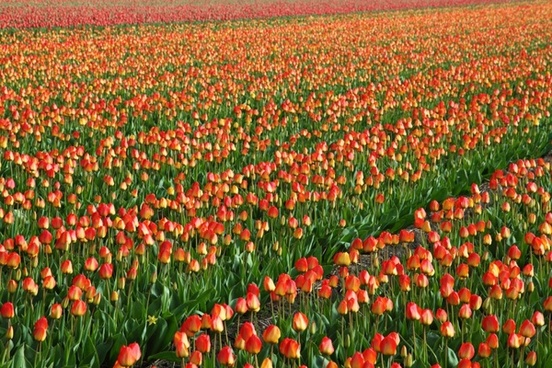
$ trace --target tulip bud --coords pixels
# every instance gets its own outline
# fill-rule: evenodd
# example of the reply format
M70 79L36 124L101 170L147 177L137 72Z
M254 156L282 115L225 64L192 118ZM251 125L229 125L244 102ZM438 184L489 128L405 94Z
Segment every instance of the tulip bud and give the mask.
M405 358L404 363L405 368L409 368L412 367L413 363L413 357L411 353L408 353Z
M7 340L9 340L13 339L14 333L14 329L12 325L8 326L5 337L6 337Z
M530 366L534 366L536 364L537 360L537 355L535 351L530 351L527 355L525 359L525 363Z

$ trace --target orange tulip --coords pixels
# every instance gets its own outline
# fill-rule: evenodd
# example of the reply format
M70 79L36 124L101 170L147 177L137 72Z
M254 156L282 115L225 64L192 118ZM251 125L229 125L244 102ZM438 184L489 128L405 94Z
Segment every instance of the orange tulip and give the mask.
M129 367L134 365L140 360L141 356L140 346L135 342L128 345L123 345L120 349L117 361L121 366L125 367Z
M36 341L41 342L45 340L47 336L48 328L48 322L46 318L47 317L42 317L38 320L37 320L34 326L33 331L33 336Z
M226 346L221 349L217 355L217 360L221 365L225 366L230 367L234 366L236 359L234 354L231 348L227 346Z

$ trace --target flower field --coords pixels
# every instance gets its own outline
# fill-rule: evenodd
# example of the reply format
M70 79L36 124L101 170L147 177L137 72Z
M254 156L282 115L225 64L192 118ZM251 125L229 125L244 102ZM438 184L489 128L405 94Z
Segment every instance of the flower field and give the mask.
M373 1L351 0L210 0L3 0L0 4L0 28L45 27L92 25L103 26L121 24L152 23L263 18L305 15L316 15L418 8L467 5L504 2L509 0L381 0Z
M81 9L82 3L58 1L43 7L11 0L0 11L0 113L0 367L148 367L154 365L192 367L544 367L552 357L552 160L546 155L552 151L552 4L541 1L445 8L209 22L117 25L121 23L175 21L189 18L123 18L105 22L108 5L98 6L97 22L67 10L67 18L43 17L54 8ZM339 9L312 11L293 3L284 15L338 13ZM270 17L281 13L242 13L238 5L227 18ZM41 17L11 17L36 8ZM168 14L160 4L147 14ZM249 9L272 9L268 0ZM89 24L85 27L37 29L77 24ZM110 6L124 8L129 2L114 1ZM197 6L176 1L169 6Z

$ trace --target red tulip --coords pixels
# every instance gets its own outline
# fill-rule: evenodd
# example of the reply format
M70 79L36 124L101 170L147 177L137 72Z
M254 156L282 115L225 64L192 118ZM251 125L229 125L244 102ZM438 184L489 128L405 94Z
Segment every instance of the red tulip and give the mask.
M47 336L48 324L46 317L42 317L38 320L37 320L34 326L33 332L33 336L36 341L41 342L45 340Z
M234 366L236 359L234 354L232 350L229 346L226 346L221 349L217 355L217 360L221 365L230 367Z
M539 311L535 311L532 316L531 320L535 326L542 326L545 324L544 315Z
M98 271L100 278L105 279L109 279L112 277L113 273L113 265L109 263L105 263L101 265Z
M465 359L470 360L474 357L475 353L475 351L474 346L470 343L463 343L460 347L458 353L458 357L462 359Z
M15 311L13 303L9 302L5 302L0 308L0 314L3 318L10 319L14 317L15 315Z
M482 357L483 358L487 358L491 356L492 350L489 345L485 342L483 342L479 344L478 351L478 356Z
M507 334L514 334L516 329L516 324L514 320L513 319L509 319L503 324L502 329L502 331Z
M188 337L190 337L194 335L201 329L202 324L202 320L200 316L196 315L192 315L185 320L180 329L180 331L184 332L186 333Z
M440 329L441 333L444 337L452 337L456 334L455 333L454 327L450 321L446 321L441 325Z
M331 339L325 336L322 340L319 346L319 348L320 352L324 355L332 355L335 350L333 346L332 341Z
M197 367L201 365L203 361L203 355L200 351L196 350L191 353L189 358L189 362L186 366L186 368L191 367Z
M430 309L423 309L421 315L421 321L424 325L428 326L432 324L434 319L432 310Z
M86 313L87 309L87 305L84 301L80 300L74 300L72 305L71 308L71 314L75 316L82 316Z
M123 345L120 349L117 361L121 366L125 367L129 367L135 364L140 360L141 356L140 346L135 342L127 346Z
M530 366L534 366L536 364L537 360L537 354L535 351L531 351L526 355L525 362L526 364Z
M500 328L499 322L497 317L494 315L486 315L482 320L482 327L485 332L498 332Z
M247 340L245 344L245 349L248 353L253 354L257 354L261 351L262 345L261 339L256 335L251 335Z
M523 345L525 341L525 337L519 334L514 333L510 333L508 337L507 342L508 347L515 349L519 348Z
M406 308L406 318L410 320L420 320L421 316L421 309L419 306L412 302L408 302Z
M458 314L459 318L463 319L467 319L471 318L473 312L472 311L469 305L470 304L463 304L460 309Z
M290 338L284 338L280 344L279 350L286 358L291 359L296 359L300 357L300 345L297 341Z
M519 333L523 336L527 338L532 338L536 333L536 329L533 323L527 319L522 322L522 323L520 327Z
M384 355L395 355L397 350L397 344L398 346L396 339L392 336L388 335L381 341L380 346L380 352Z
M211 349L211 344L209 335L204 333L196 337L195 342L195 348L202 353L209 353Z
M50 318L54 319L58 319L61 318L63 312L63 308L61 304L57 303L56 303L51 306L50 314Z
M497 349L499 345L499 343L498 336L494 333L490 333L485 341L489 346L492 349Z

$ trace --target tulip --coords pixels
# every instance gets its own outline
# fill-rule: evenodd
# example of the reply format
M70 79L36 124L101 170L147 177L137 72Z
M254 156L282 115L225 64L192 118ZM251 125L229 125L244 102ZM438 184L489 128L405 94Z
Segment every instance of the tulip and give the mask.
M73 272L72 262L70 260L66 260L62 262L61 266L61 270L63 274L72 274Z
M422 324L428 326L432 324L434 319L432 310L430 309L423 309L421 315L421 320Z
M500 328L499 322L497 317L494 315L486 315L482 320L482 327L484 331L489 333L492 332L498 332Z
M350 257L348 253L344 252L339 252L338 254L337 252L333 259L335 265L342 266L349 266L351 263Z
M203 360L203 355L199 350L198 352L197 350L192 352L189 358L189 362L187 366L187 368L190 364L196 367L200 366L202 364Z
M129 367L135 365L139 361L141 357L141 353L139 345L135 342L128 345L123 345L120 349L117 361L121 366L125 367Z
M522 322L522 323L520 327L519 333L523 336L527 338L532 338L536 333L536 329L533 323L527 319Z
M277 344L281 336L281 332L278 326L274 325L269 325L265 330L262 335L263 339L264 342L272 344Z
M52 305L50 311L50 318L54 319L58 319L61 318L63 310L62 304L56 303Z
M180 329L181 332L185 332L189 338L192 336L200 330L202 325L202 320L200 316L196 315L192 315L185 320Z
M478 356L482 357L483 358L487 358L491 356L492 350L490 346L485 342L483 342L479 344L478 351Z
M109 263L103 263L99 268L98 273L101 279L109 279L112 277L113 273L113 265Z
M513 319L509 319L503 324L502 329L502 331L507 334L514 334L516 329L516 324L514 320Z
M211 345L210 338L208 334L202 334L198 336L197 335L195 342L195 348L202 353L209 353L211 349Z
M308 326L309 321L306 315L300 312L296 312L293 318L293 322L292 326L295 331L300 332L305 330Z
M74 300L72 305L71 308L71 314L75 316L82 316L86 313L87 309L87 306L85 302L81 300Z
M286 358L291 359L296 359L300 357L300 345L297 341L290 338L284 338L280 344L279 349L280 351Z
M440 330L441 334L445 337L452 337L456 334L455 333L454 327L450 321L446 321L441 325Z
M5 336L7 340L9 340L13 339L14 334L14 330L12 325L8 326Z
M419 306L412 302L408 302L406 308L406 318L410 320L420 320L421 316L421 309Z
M260 301L257 295L250 292L248 292L246 296L246 304L249 311L253 312L257 312L260 310L261 306Z
M393 336L389 335L388 335L381 341L380 346L380 350L383 355L395 355L397 350L397 345L398 345L396 340Z
M535 351L531 351L526 355L525 362L526 364L530 366L534 366L536 364L537 360L537 354Z
M490 333L485 341L489 346L492 349L497 349L499 345L499 343L498 336L494 333Z
M335 350L333 346L332 341L331 339L325 336L322 340L319 346L319 349L322 354L328 356L332 354Z
M436 319L440 322L443 323L448 320L448 316L446 311L444 309L440 308L436 311L435 315Z
M235 309L236 313L244 315L248 310L247 302L245 298L241 297L236 300L236 304Z
M248 353L253 354L257 354L261 351L262 345L261 339L256 335L251 335L247 340L245 343L245 349Z
M236 359L234 354L232 350L229 346L226 346L221 349L217 355L217 360L221 365L230 367L234 366Z
M514 333L510 333L507 339L507 343L508 347L515 349L519 348L520 347L524 344L525 339L522 335Z
M539 311L535 311L532 316L531 321L534 325L538 326L542 326L545 324L544 315Z
M47 336L48 324L46 317L42 317L38 320L37 320L34 326L33 332L33 336L36 341L41 342L45 340Z
M189 353L189 341L187 336L184 332L178 331L176 331L173 340L175 347L176 354L178 358L184 358L188 357Z
M471 318L472 315L472 311L469 305L470 304L463 304L460 309L458 314L459 318L463 319L467 319Z
M267 357L262 362L260 368L273 368L272 360L271 359Z
M475 351L474 346L470 343L462 343L460 347L458 353L458 357L462 359L465 359L470 360L474 357L475 353Z
M10 319L14 317L15 315L15 311L13 303L9 302L5 302L0 308L0 314L3 318Z

